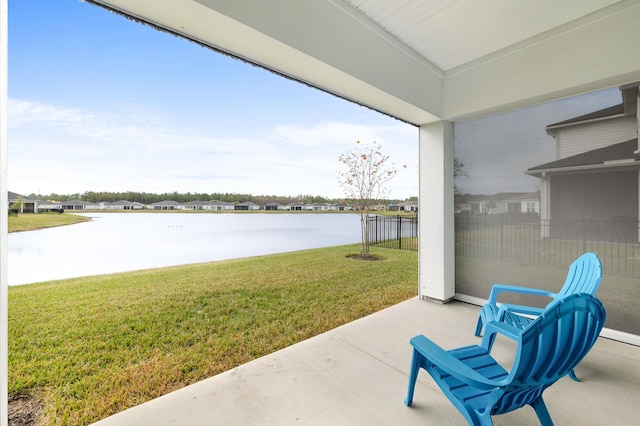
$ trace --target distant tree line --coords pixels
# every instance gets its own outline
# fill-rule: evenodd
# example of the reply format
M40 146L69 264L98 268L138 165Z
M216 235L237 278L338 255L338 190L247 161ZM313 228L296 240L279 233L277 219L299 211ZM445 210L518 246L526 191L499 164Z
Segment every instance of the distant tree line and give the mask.
M193 201L221 201L233 203L246 202L252 202L263 206L264 205L271 202L277 202L283 204L295 203L310 204L318 202L323 203L333 203L346 202L342 199L330 199L316 195L308 195L301 194L293 196L261 195L257 195L233 193L190 193L168 192L158 194L154 193L130 191L124 192L100 192L88 191L83 193L67 194L58 194L54 193L46 195L38 194L30 194L28 198L53 201L65 201L77 199L93 203L102 202L114 202L122 200L126 200L132 202L138 202L146 205L166 200L172 200L181 203ZM392 202L399 200L386 200Z

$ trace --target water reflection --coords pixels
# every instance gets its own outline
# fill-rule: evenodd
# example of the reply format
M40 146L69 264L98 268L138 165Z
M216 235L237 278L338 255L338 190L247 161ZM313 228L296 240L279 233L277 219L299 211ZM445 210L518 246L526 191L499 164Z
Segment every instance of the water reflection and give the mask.
M138 213L134 214L90 213L92 221L69 226L9 234L8 271L9 286L59 279L159 267L219 260L356 243L360 241L359 215L353 214L230 214Z

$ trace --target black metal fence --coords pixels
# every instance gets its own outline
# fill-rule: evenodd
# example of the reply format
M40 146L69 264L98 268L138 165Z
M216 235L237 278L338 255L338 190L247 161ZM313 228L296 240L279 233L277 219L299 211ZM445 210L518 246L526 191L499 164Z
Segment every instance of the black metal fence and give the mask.
M638 239L640 230L638 221L621 220L603 221L586 220L564 221L542 221L535 215L512 214L496 215L474 215L462 214L455 217L455 239L456 255L518 263L556 267L564 267L588 250L598 254L607 274L631 277L640 277L640 246Z
M380 216L376 215L368 217L369 223L369 230L370 244L380 247L398 249L418 251L418 220L417 216Z

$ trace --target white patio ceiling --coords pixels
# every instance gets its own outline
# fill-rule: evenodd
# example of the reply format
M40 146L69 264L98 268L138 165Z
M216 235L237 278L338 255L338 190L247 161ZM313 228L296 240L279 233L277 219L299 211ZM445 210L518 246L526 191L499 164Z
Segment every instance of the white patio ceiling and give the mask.
M442 119L456 121L640 80L640 57L637 53L640 39L640 1L634 0L364 0L93 0L118 11L330 92L418 125Z

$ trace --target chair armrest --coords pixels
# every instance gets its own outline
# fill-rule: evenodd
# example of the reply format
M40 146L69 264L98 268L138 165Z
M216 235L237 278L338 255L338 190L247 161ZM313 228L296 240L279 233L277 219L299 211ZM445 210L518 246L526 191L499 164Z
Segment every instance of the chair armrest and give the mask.
M505 380L496 381L486 378L456 358L448 352L423 335L418 335L411 339L411 345L423 356L431 363L463 382L478 389L489 390L505 384Z
M507 292L523 294L539 296L545 296L553 298L557 294L550 291L541 289L525 287L509 285L501 284L494 284L491 290L488 303L496 306L498 294L502 292Z
M493 336L497 333L499 333L517 342L521 334L522 330L511 325L501 322L491 321L486 324L485 332L481 344L482 347L486 348L490 348Z
M500 320L502 321L503 313L507 311L511 313L526 315L538 316L544 312L544 308L540 308L528 306L520 305L505 303L501 303L498 315Z

